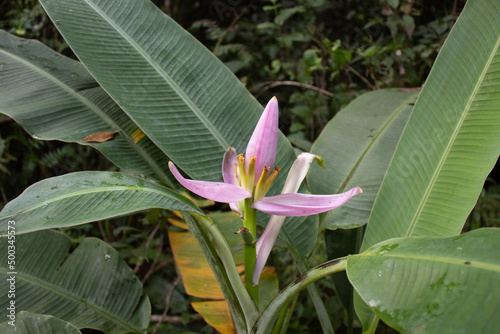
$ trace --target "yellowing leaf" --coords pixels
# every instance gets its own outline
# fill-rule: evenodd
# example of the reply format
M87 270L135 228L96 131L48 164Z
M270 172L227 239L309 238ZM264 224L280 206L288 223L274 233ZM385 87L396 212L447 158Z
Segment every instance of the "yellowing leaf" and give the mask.
M187 293L192 296L209 299L224 299L224 296L210 267L194 237L191 232L184 232L168 231L169 239L175 261L181 273L183 282Z
M131 137L134 142L137 143L142 139L145 137L145 133L139 128L137 130L132 133Z
M102 132L98 132L85 137L82 141L83 142L97 142L99 143L104 142L110 140L114 137L116 133L120 132L120 130L115 130L117 131Z
M223 334L231 334L236 333L231 314L217 281L200 247L190 231L180 232L169 230L168 235L175 262L180 271L186 292L190 295L199 298L212 300L192 303L194 310L202 316L207 323ZM275 269L271 267L265 267L262 273L259 286L259 308L263 310L277 294L279 289L279 284ZM237 230L242 223L238 216L231 213L215 213L210 215L218 227L222 231L231 247L235 248L241 241L239 237L235 237L233 230ZM173 225L184 228L184 223L174 218L169 218L169 222ZM233 257L237 262L242 257L238 255L241 251L233 252ZM240 275L244 270L244 266L240 265L236 267Z
M180 228L185 230L189 230L189 228L187 224L179 220L172 218L167 218L168 222L173 225Z
M231 320L232 318L229 309L225 300L221 301L215 301L193 302L191 304L195 311L201 315L207 323L213 327L219 332L223 334L230 334L237 333Z

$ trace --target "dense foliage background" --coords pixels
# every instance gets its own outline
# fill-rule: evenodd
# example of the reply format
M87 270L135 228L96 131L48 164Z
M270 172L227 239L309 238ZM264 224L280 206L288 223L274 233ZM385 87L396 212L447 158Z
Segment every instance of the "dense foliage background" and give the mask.
M400 87L404 89L418 89L424 82L437 54L465 3L460 0L431 1L397 0L364 1L360 0L328 1L281 1L277 0L259 1L230 0L202 1L156 1L156 5L187 29L224 62L263 104L274 95L280 100L280 128L298 150L308 151L326 123L354 98L367 91L388 87ZM65 232L76 242L85 236L95 235L114 246L142 279L153 306L153 314L162 314L166 308L170 317L160 328L166 332L191 331L210 333L214 330L202 322L188 304L193 299L186 295L176 273L165 232L171 213L152 210L148 213L75 227ZM116 168L97 152L89 147L66 143L38 141L28 136L20 126L8 118L0 118L0 207L20 194L25 188L41 179L80 170L112 170ZM38 3L33 0L12 0L1 4L0 28L20 37L36 39L70 57L74 57ZM488 226L500 226L500 180L498 164L487 181L477 205L469 218L466 229ZM290 327L290 333L317 332L320 327L307 294L303 293L296 309L296 314ZM336 297L330 279L320 282L325 302L338 332L343 333L344 312ZM274 264L280 273L281 286L293 280L296 271L286 250L278 250ZM206 207L214 212L221 207Z

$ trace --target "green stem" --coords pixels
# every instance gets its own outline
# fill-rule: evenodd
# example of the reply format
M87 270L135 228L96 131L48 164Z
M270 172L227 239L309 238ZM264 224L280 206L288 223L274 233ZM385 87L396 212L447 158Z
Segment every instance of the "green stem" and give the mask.
M294 299L288 303L287 307L282 310L275 324L271 333L272 334L277 334L286 333L286 328L284 328L286 323L286 327L288 326L288 322L286 321L289 314L294 309L290 310L290 309L293 303L293 307L294 306L296 299Z
M283 322L280 334L287 334L289 325L298 299L298 294L296 294L293 298L291 302L290 301L287 307L288 307L287 314Z
M347 258L345 257L335 260L329 261L310 270L296 279L276 296L266 308L262 311L260 316L252 330L252 332L258 334L269 333L275 320L281 311L295 295L317 280L334 273L346 270Z
M222 260L223 268L228 278L230 284L229 285L233 290L237 298L237 304L241 307L246 320L247 324L253 323L256 319L258 315L257 309L244 285L234 263L231 251L227 243L225 238L218 228L214 224L212 220L207 217L203 217L194 213L190 214L207 229L218 250L220 260ZM226 298L229 306L232 302Z
M245 284L247 289L255 304L258 309L258 286L253 286L252 282L252 278L255 266L256 260L256 210L249 207L253 201L250 199L246 199L244 205L244 227L246 227L253 236L253 241L251 244L243 243L244 262L245 272Z
M225 257L227 262L228 255L223 253L229 253L232 261L232 256L229 250L224 249L228 248L227 243L218 236L214 238L221 254L224 254L219 257L217 250L213 245L210 239L210 230L213 225L211 219L192 213L181 211L184 220L188 225L191 232L192 232L205 256L221 288L230 310L233 317L234 323L238 331L244 333L248 326L249 321L256 318L257 311L240 278L233 261L232 267L223 262ZM238 289L238 280L239 280L240 289ZM247 304L244 300L248 300Z

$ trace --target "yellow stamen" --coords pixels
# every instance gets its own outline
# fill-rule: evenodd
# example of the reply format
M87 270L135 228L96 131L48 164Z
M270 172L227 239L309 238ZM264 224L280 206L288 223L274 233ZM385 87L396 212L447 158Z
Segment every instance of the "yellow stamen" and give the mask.
M282 169L279 167L275 167L273 171L269 176L265 183L264 188L264 195L265 195L274 181L277 176L278 172Z
M255 179L255 171L256 157L251 156L250 159L248 168L247 179L247 185L246 189L251 192L253 192L254 185Z
M254 196L254 201L258 201L262 199L265 195L263 191L265 186L265 184L268 178L270 167L264 167L261 175L255 187Z
M239 154L238 157L239 172L240 180L240 187L247 189L247 173L246 171L244 158L242 154Z

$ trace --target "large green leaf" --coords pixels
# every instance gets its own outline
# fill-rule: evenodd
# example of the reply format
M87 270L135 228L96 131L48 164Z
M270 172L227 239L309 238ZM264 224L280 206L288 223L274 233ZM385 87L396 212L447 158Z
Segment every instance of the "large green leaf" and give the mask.
M23 233L43 229L71 226L152 208L163 208L173 210L183 210L201 213L200 209L186 198L166 188L137 177L117 172L78 172L43 180L26 189L19 197L8 203L0 213L0 235L6 235L8 230L8 221L15 221L15 233Z
M500 229L479 229L459 236L444 238L416 237L390 239L374 246L362 254L349 256L347 264L347 273L352 284L363 299L377 314L380 318L392 327L405 333L499 333L498 310L500 306L500 235Z
M69 323L49 315L42 315L24 311L22 311L15 315L15 321L9 324L12 320L0 324L0 332L4 334L17 334L21 333L38 334L56 333L73 334L81 334L81 332L75 327Z
M15 276L15 299L16 311L27 311L35 313L52 315L70 323L78 328L94 328L102 330L111 330L115 333L142 333L149 323L150 305L146 298L142 298L142 286L139 280L128 266L120 257L117 251L102 241L94 238L86 239L68 256L72 241L64 234L54 231L40 231L33 233L15 236L15 269L9 266L7 256L0 257L0 291L8 291L12 281L6 281ZM0 323L10 320L4 315L11 299L2 297L0 301L1 316ZM0 238L0 248L5 255L8 247L13 239ZM15 270L15 274L10 273Z
M500 78L498 74L500 67L500 24L498 20L500 5L496 0L471 0L467 4L440 52L409 119L374 204L361 249L365 250L374 244L394 237L409 236L451 236L459 234L468 215L476 202L486 177L494 165L500 152ZM361 310L366 307L359 299L356 303L356 310L366 329L374 321Z
M220 180L222 155L229 146L234 146L238 152L243 152L263 109L230 70L225 67L217 58L191 35L147 0L125 1L94 0L78 1L42 0L41 3L75 53L92 75L106 91L157 146L185 172L194 179L211 180ZM283 229L288 232L288 240L299 249L312 249L317 237L316 230L302 223L304 219L291 219ZM275 194L280 191L295 156L291 146L284 136L280 133L276 163L283 168L269 194Z
M39 42L20 39L0 30L0 62L2 66L0 80L0 112L9 115L24 127L34 138L48 140L59 140L93 146L99 150L114 163L123 169L140 173L157 178L172 186L170 173L166 173L167 169L168 157L147 138L133 137L141 134L139 128L103 90L81 64L54 52ZM82 143L83 138L94 133L120 130L112 140L101 143Z
M364 191L363 195L356 196L339 208L331 211L323 218L326 222L326 227L331 229L342 228L351 228L363 225L367 223L375 199L400 137L411 111L418 92L407 92L396 90L379 90L362 95L353 101L329 122L313 145L311 152L321 156L325 159L326 168L322 169L314 163L308 176L308 181L313 193L321 193L326 194L343 192L355 186L360 186Z
M206 180L221 180L220 168L223 154L230 145L242 153L263 109L234 75L208 50L191 35L148 0L84 0L41 0L42 5L77 56L97 81L158 147L191 177ZM288 160L293 152L288 144L284 153ZM285 143L282 136L281 147Z
M469 1L445 43L436 61L414 108L375 202L365 236L362 249L366 249L375 243L394 237L414 235L439 236L450 236L459 234L466 219L476 202L486 177L493 167L500 152L500 80L500 69L500 24L498 18L500 6L497 0Z

